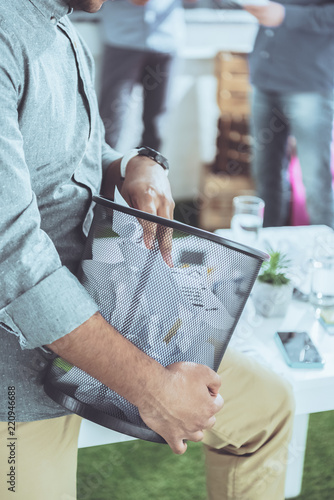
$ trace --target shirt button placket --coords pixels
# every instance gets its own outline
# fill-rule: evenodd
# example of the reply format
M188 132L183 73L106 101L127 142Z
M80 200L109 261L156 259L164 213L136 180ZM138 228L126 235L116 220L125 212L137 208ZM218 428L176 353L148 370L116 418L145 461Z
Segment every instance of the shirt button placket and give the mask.
M267 51L264 50L260 52L260 57L264 59L269 59L270 55Z

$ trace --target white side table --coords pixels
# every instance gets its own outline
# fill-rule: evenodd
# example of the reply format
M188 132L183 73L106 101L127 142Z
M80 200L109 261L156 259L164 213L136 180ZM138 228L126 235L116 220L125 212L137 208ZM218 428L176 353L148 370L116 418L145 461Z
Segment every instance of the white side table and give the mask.
M255 314L254 309L248 304L234 334L230 345L247 354L261 360L292 384L296 403L296 412L293 436L289 448L289 453L285 494L286 498L292 498L299 495L301 491L303 469L307 435L309 414L334 409L334 336L330 336L315 318L314 308L308 303L292 300L286 316L282 318L264 318ZM261 231L258 247L265 250L268 243L275 248L282 247L291 254L291 258L299 262L310 257L312 253L312 247L315 237L332 230L326 226L303 226L297 227L267 228ZM307 331L324 359L326 364L322 370L302 369L291 369L285 362L274 341L274 332L279 331ZM233 239L231 230L220 230L216 232L224 237Z
M293 300L289 308L287 315L283 320L279 318L265 319L247 312L239 323L231 345L235 348L262 361L291 383L294 391L296 406L295 428L289 450L289 455L286 485L286 498L291 498L300 494L307 434L309 413L334 410L334 336L329 336L315 318L313 309L310 305ZM274 341L274 332L281 331L307 330L325 361L324 369L320 370L302 369L291 369L286 365Z

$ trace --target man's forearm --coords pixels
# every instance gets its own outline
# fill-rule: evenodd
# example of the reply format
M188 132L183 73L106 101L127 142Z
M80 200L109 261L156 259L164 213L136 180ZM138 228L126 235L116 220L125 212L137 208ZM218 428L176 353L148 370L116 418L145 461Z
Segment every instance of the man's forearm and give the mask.
M146 403L143 399L156 391L157 381L162 378L163 367L138 349L105 321L98 312L78 328L48 346L51 350L72 364L80 368L123 396L136 406L141 406Z
M189 363L175 363L165 368L138 349L113 328L97 313L75 330L47 346L63 358L102 382L138 407L140 414L146 425L162 436L167 442L175 453L183 453L186 449L186 440L198 441L203 438L203 429L211 427L215 421L214 414L223 406L223 401L218 392L220 385L220 377L206 366Z

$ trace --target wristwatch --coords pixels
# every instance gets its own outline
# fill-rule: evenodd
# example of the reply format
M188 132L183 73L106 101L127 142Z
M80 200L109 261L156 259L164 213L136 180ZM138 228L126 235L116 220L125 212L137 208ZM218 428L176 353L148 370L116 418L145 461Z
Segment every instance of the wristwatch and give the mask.
M169 171L169 164L167 159L160 153L149 147L143 146L141 147L132 149L127 152L123 157L121 161L120 170L121 178L125 178L127 164L133 157L138 156L145 156L151 159L160 165L164 170L167 176Z

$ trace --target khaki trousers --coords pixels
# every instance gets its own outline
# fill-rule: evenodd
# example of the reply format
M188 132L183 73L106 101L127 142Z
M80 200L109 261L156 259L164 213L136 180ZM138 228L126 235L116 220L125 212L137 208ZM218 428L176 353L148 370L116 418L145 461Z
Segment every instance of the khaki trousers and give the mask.
M204 439L206 460L207 490L209 500L284 500L284 488L288 448L292 432L294 409L294 402L290 385L269 369L261 365L251 358L228 349L218 371L222 379L221 393L225 401L223 409L217 416L216 424L210 431L206 431Z
M209 500L282 500L284 496L284 485L288 445L291 436L293 416L293 401L290 386L271 371L244 355L228 350L219 369L222 381L221 392L225 401L224 409L217 415L217 422L212 430L206 431L204 440L206 457L207 488ZM4 500L10 499L21 500L76 500L76 490L77 440L80 424L80 418L74 415L70 416L35 422L17 424L16 471L16 495L8 491L7 475L9 471L8 456L8 440L7 423L0 423L0 498Z
M12 439L8 434L7 422L0 422L0 500L76 500L76 492L77 445L81 419L75 415L71 415L54 419L29 422L16 423L15 430L16 441ZM7 463L14 458L15 465ZM10 466L15 467L14 475L10 469ZM14 491L7 488L14 487Z

